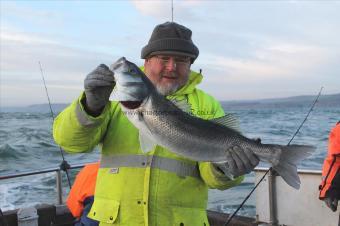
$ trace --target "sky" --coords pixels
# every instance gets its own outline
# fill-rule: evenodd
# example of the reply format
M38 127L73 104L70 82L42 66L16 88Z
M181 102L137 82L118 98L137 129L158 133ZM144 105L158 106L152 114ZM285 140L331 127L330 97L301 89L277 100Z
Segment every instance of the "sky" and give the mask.
M316 95L322 86L324 94L340 93L340 1L262 1L174 0L174 21L191 29L193 33L192 39L200 51L199 57L191 67L195 72L202 68L203 80L199 87L220 100L246 100L304 95ZM48 103L39 65L41 63L50 98L52 103L70 103L82 93L85 76L101 63L109 65L122 56L139 65L143 65L143 60L139 58L141 50L147 43L153 29L156 25L171 20L171 0L81 1L2 1L0 3L0 106L24 106L35 104Z

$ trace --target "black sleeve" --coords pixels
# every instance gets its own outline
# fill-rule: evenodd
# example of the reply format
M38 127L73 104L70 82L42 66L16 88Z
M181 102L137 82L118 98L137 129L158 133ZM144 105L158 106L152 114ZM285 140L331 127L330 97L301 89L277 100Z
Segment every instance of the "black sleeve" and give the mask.
M340 200L340 168L338 168L337 172L332 181L331 184L330 188L327 190L326 195L327 197L331 197L336 198L339 200Z

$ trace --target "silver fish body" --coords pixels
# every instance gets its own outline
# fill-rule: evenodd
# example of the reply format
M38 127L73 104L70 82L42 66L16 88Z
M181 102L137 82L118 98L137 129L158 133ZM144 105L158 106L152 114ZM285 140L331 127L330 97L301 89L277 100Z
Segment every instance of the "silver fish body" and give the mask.
M288 184L297 189L300 185L296 164L303 159L309 156L315 149L313 146L305 145L292 145L286 146L274 144L261 144L242 135L234 129L216 122L199 118L181 110L173 103L158 93L145 74L134 64L128 61L124 58L120 58L113 66L116 82L121 83L127 90L118 87L116 91L121 96L123 101L122 108L125 114L131 122L139 129L140 135L140 141L142 149L146 151L151 149L155 144L160 145L177 154L197 161L220 162L227 162L228 152L235 146L245 149L250 149L262 161L271 163L273 167L283 178ZM137 107L131 108L123 103L127 100L134 101L140 101L141 104Z

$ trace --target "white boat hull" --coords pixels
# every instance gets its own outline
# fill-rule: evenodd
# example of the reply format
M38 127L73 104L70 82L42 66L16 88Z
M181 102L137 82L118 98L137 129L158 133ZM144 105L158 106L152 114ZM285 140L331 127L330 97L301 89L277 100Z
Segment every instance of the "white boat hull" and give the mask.
M321 171L309 170L300 170L298 171L301 182L301 186L299 190L296 190L286 184L280 176L274 176L272 194L272 205L270 205L270 177L266 176L265 180L262 182L256 190L256 213L258 221L270 223L277 223L278 225L301 226L335 226L339 224L339 206L337 211L333 212L327 207L323 201L319 200L319 192L318 187L321 180ZM267 169L263 168L256 169L256 184L262 177Z

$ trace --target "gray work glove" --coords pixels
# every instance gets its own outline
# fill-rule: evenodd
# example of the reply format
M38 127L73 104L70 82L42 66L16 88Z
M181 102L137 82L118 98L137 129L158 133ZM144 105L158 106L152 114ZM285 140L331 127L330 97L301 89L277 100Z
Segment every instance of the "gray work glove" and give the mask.
M214 166L221 171L227 176L231 178L237 177L251 172L258 164L259 163L259 159L257 157L250 149L246 148L242 148L238 146L235 146L226 152L227 154L227 161L222 163L213 163Z
M100 64L95 70L88 74L84 81L85 95L86 97L84 105L86 112L93 116L97 116L100 115L105 106L109 102L109 98L112 91L115 85L114 77L114 73L104 64Z

